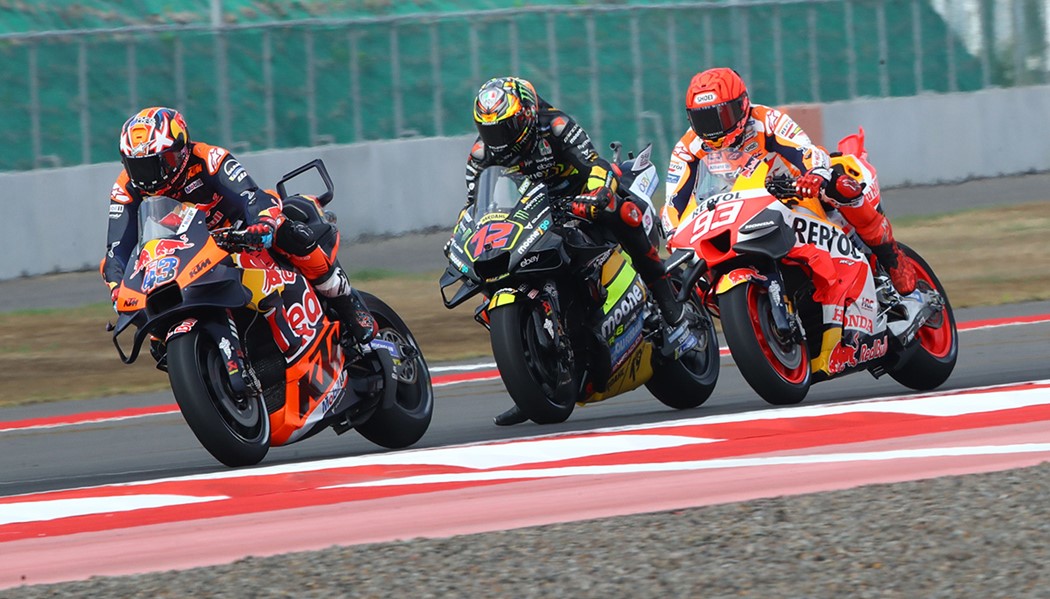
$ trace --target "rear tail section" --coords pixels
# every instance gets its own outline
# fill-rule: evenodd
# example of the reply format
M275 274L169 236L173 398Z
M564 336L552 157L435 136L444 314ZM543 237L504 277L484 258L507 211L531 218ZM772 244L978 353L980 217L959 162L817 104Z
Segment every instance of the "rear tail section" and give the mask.
M858 133L852 134L845 137L840 140L837 147L839 152L848 155L855 155L867 162L867 153L864 146L865 134L863 127L859 127Z

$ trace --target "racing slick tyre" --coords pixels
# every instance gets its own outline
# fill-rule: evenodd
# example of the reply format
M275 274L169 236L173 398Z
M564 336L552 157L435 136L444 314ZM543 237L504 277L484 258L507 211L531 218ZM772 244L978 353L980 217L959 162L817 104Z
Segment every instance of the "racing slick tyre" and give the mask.
M809 354L805 342L779 338L774 325L770 302L766 289L750 282L744 282L732 288L720 297L719 302L723 332L735 363L746 381L766 402L776 405L789 405L801 402L808 392L811 382Z
M371 312L379 327L377 338L397 345L403 355L412 355L397 366L394 377L386 379L388 384L395 379L398 386L395 403L386 407L380 405L368 419L354 428L371 442L389 449L405 448L419 441L428 429L432 418L434 396L428 367L416 341L408 327L395 311L376 296L360 291L365 304Z
M540 303L516 301L489 311L493 354L502 379L508 392L515 403L528 418L538 424L551 424L564 422L572 412L575 405L574 401L558 400L563 394L558 393L558 377L560 360L558 349L544 328L546 316Z
M912 389L925 391L938 387L948 379L954 368L958 355L958 344L956 322L947 294L930 266L917 252L903 244L898 243L904 254L912 261L915 271L918 285L936 289L945 302L943 311L926 322L915 335L919 345L907 360L895 368L887 371L889 375L898 382Z
M187 333L172 338L168 343L168 374L174 397L188 425L204 448L219 461L229 467L249 466L259 463L268 452L270 431L268 415L261 397L238 399L232 391L224 360L217 344L203 329L195 327Z

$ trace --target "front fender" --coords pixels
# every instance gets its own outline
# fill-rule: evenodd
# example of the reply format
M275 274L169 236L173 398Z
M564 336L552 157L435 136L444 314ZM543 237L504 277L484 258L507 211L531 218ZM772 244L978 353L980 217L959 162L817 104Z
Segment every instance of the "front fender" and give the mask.
M520 290L514 289L502 289L495 292L489 301L488 308L490 310L519 301Z
M718 280L714 288L714 294L720 295L743 283L754 280L762 281L766 281L767 277L759 273L755 267L751 266L742 266L734 269L722 275Z

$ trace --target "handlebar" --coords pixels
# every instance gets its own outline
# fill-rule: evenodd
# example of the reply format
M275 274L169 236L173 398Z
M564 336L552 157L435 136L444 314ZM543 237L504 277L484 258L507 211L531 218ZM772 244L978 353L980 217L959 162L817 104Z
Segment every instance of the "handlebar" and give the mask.
M227 227L210 231L212 237L220 248L232 253L248 250L255 250L259 249L259 245L246 243L243 238L247 231L242 230L238 230L231 227Z
M768 177L765 181L766 190L775 197L782 200L795 199L799 198L796 186L796 178L789 175L780 175L778 176Z

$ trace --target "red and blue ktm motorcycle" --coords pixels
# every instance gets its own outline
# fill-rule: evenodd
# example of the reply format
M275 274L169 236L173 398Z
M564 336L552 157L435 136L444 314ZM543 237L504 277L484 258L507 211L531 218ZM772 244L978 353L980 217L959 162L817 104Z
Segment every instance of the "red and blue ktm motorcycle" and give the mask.
M159 369L167 371L173 393L185 419L202 445L219 461L232 468L260 463L270 448L299 441L330 427L339 435L351 429L384 448L404 448L417 442L428 429L433 409L433 392L426 362L409 328L394 310L375 296L362 292L364 301L379 325L379 335L364 348L344 340L342 325L302 275L267 251L251 251L237 242L236 231L208 231L204 212L170 198L159 196L145 198L139 211L139 241L119 289L116 305L119 316L113 328L113 340L123 362L133 363L148 338ZM287 216L314 226L325 226L323 207L333 196L331 181L321 161L317 160L288 174L277 186ZM322 196L285 195L285 182L314 168L328 187ZM263 313L283 308L295 337L291 351ZM119 336L131 327L136 329L131 350L125 353Z

